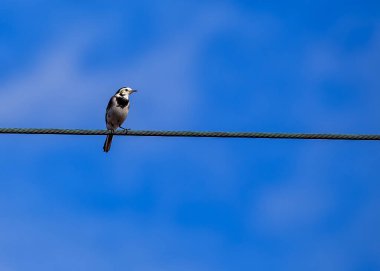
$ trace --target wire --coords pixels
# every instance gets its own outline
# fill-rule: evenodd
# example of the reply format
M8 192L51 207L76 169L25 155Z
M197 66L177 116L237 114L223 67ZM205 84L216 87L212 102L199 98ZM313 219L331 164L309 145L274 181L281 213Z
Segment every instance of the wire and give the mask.
M72 129L45 129L23 128L0 128L0 134L42 134L65 135L104 135L111 134L119 136L153 136L176 137L210 137L233 138L258 138L281 139L312 139L335 140L380 140L380 134L316 134L300 133L272 133L250 132L217 132L195 131L158 131L136 130L119 130L113 132L109 130L94 130Z

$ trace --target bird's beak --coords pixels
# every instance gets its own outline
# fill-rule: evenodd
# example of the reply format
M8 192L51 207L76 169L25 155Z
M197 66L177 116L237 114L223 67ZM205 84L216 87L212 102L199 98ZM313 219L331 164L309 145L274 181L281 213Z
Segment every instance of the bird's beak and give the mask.
M131 93L133 93L137 92L137 90L131 90Z

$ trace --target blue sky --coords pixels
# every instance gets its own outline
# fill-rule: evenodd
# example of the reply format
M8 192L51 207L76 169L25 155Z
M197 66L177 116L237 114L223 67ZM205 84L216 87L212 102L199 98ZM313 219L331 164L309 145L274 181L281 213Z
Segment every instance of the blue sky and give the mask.
M0 270L255 270L380 270L380 145L376 142L361 142L117 137L109 154L102 153L103 137L1 135L0 178ZM380 133L380 5L378 1L188 1L21 1L1 0L0 12L0 127L104 129L104 112L109 98L119 87L127 85L140 90L132 99L131 111L125 126L134 129L249 131L281 132Z

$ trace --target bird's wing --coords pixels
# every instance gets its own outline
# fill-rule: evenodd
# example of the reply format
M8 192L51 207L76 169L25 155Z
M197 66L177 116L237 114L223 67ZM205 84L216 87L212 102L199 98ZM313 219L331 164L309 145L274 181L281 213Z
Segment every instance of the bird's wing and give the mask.
M116 99L115 96L112 96L111 99L110 99L106 109L105 118L106 124L107 122L107 114L109 110L114 104Z

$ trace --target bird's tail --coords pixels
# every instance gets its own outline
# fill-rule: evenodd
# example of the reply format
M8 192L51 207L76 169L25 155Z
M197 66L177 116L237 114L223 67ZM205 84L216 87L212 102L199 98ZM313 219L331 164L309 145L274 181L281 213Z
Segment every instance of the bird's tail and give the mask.
M112 141L113 136L112 134L108 134L103 147L104 152L108 152L110 149Z

